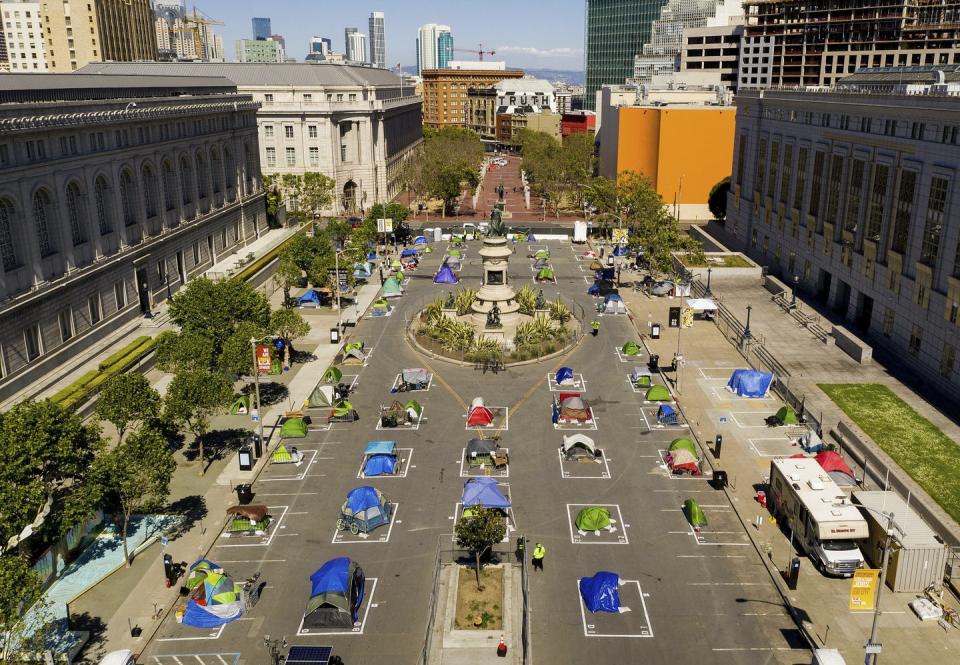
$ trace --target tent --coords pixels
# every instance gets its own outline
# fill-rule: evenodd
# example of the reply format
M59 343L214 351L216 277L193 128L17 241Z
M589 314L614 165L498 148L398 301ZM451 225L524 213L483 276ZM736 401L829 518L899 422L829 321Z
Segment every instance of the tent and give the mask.
M636 342L631 340L626 342L621 349L622 354L628 356L636 356L641 354L641 348Z
M711 312L715 311L719 308L711 298L686 298L686 306L696 312Z
M392 276L385 280L382 289L383 297L390 298L399 297L403 295L401 284L395 276Z
M594 271L598 271L603 269L604 265L595 257L591 262L589 266L589 270Z
M364 598L365 578L363 571L356 563L346 557L339 557L328 561L310 576L311 590L303 620L303 628L336 628L351 629L359 617L358 612Z
M365 354L362 347L351 346L351 344L347 344L344 348L342 363L347 364L363 364L365 361Z
M554 281L554 273L552 269L548 267L542 267L538 272L535 279L539 282L544 281Z
M479 478L470 478L465 482L461 502L464 507L480 506L487 508L495 508L504 510L511 507L510 501L505 497L497 486L497 480L493 478L481 477Z
M309 289L297 299L297 303L298 307L311 306L315 307L321 305L321 296L319 292L313 289Z
M392 260L390 264L390 268L396 270L400 270L404 267L403 266L399 259L397 258L396 258Z
M573 369L569 367L562 367L556 372L555 381L558 385L565 386L571 386L575 384L575 379Z
M620 257L627 256L630 252L626 245L622 244L618 244L613 250L612 255L616 257Z
M578 433L571 436L564 436L561 448L561 452L567 461L598 461L602 454L595 446L594 441L589 437Z
M851 468L845 462L840 454L834 451L825 450L818 453L815 458L818 463L830 476L839 486L852 486L857 485L857 481Z
M392 505L380 491L370 486L360 486L350 491L341 507L341 515L337 525L340 530L350 529L354 533L367 533L379 526L389 523L392 512Z
M579 393L565 393L561 392L554 404L554 423L575 421L580 422L588 422L592 420L592 414L588 405L584 402Z
M593 296L597 296L601 295L601 288L599 284L595 282L594 284L588 287L587 291L587 295Z
M372 307L371 315L375 317L388 315L390 311L390 306L386 298L380 298L373 302Z
M693 528L698 531L704 526L708 525L707 517L695 499L689 498L683 502L683 511L686 518Z
M593 576L580 579L578 584L580 593L585 607L592 613L599 612L619 613L621 609L619 593L619 576L615 573L604 571L599 571Z
M595 272L595 278L601 280L614 280L616 276L616 272L615 268L611 267L606 267L599 270Z
M678 438L671 443L665 456L665 460L672 473L679 475L685 473L689 473L696 476L701 474L699 463L699 454L695 444L689 438Z
M226 511L227 524L225 530L226 534L231 535L235 534L242 535L263 535L269 527L272 519L268 512L268 508L263 505L249 504L229 507Z
M364 453L363 475L369 477L396 474L399 470L397 450L395 441L376 441L367 443Z
M449 265L443 264L434 277L434 283L441 284L454 284L458 282L458 280L455 274Z
M647 366L634 366L631 372L630 377L631 384L638 388L648 388L652 386L652 374Z
M494 416L491 410L484 406L484 402L482 397L477 397L472 400L470 409L467 418L467 425L481 427L492 425Z
M408 248L401 251L400 256L403 257L411 257L409 256L416 257L417 255L417 250L410 248Z
M250 405L250 399L248 395L240 395L233 403L230 410L231 415L245 415L249 413Z
M423 407L416 400L408 400L404 406L404 407L411 421L415 422L419 420L423 411Z
M550 264L548 259L542 258L543 259L538 259L534 261L533 267L536 269L544 268L545 267L549 267Z
M345 400L340 400L334 404L329 417L328 418L328 422L352 422L358 419L358 415L349 401Z
M451 248L448 253L449 257L454 258L458 258L462 257L462 250L457 248Z
M423 235L419 235L414 238L413 243L416 245L427 244L428 242L427 238Z
M673 400L668 389L665 386L657 384L650 387L647 391L645 397L645 401L656 402L660 401L665 402L669 402Z
M302 438L306 436L308 430L307 425L303 418L297 417L291 417L285 419L282 425L280 434L281 438Z
M369 264L365 262L359 262L354 264L353 277L356 279L367 279L371 277L372 273L371 269Z
M408 390L421 390L426 389L430 381L430 375L427 369L421 368L406 368L401 371L401 382L406 385Z
M674 282L667 280L655 282L650 289L650 294L658 296L663 296L671 294L674 289Z
M610 528L611 524L609 509L605 507L593 506L587 506L580 510L575 520L575 523L579 531L597 531Z
M619 294L611 293L605 297L602 312L610 314L626 314L626 308Z
M304 408L320 408L331 407L335 402L334 387L331 385L318 385L313 390L308 398L304 403Z
M181 623L198 628L212 628L228 623L240 617L245 609L241 594L241 586L236 583L215 564L202 558L190 566L190 572L186 585L191 591L183 612Z
M796 413L792 407L788 406L782 406L772 418L767 420L772 421L773 426L794 425L799 423Z
M405 279L405 275L403 271L404 270L398 270L395 275L396 278L398 282L402 285L403 280Z
M332 366L327 369L322 378L323 381L332 384L336 384L342 379L343 375L342 370Z
M443 264L447 266L453 270L461 270L461 261L459 257L447 256L444 260Z
M598 254L594 251L588 249L583 252L582 256L585 258L597 258Z
M678 415L675 409L671 406L667 404L661 404L658 409L657 414L657 424L662 425L678 425Z
M293 446L289 451L285 445L282 442L273 452L271 455L271 463L280 464L290 463L299 464L303 458L303 453L299 451Z
M749 369L737 369L732 374L726 386L727 390L736 394L742 397L757 397L761 398L766 395L774 378L772 374L765 372Z
M349 342L345 344L344 348L344 352L356 349L362 351L365 347L365 343L362 341L356 341L352 342Z
M549 259L550 255L549 251L545 249L540 249L535 252L534 257L536 259Z
M465 454L465 458L471 466L493 464L492 454L499 449L499 445L496 441L488 439L480 439L474 438L469 441L466 447Z

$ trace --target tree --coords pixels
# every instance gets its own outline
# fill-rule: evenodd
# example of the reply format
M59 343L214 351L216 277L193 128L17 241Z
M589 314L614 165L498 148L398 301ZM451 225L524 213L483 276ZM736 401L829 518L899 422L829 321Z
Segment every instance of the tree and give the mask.
M324 230L328 237L336 246L343 247L351 236L353 231L349 223L341 219L329 219Z
M727 176L717 183L711 190L708 196L708 207L715 219L721 222L725 220L727 209L727 195L729 194L731 186L731 178Z
M215 353L219 353L223 343L232 333L238 323L248 321L265 328L269 320L270 307L266 297L247 282L240 280L227 280L215 282L201 277L190 281L172 300L169 309L172 320L186 332L197 333L212 340Z
M127 429L152 421L160 416L160 396L143 375L134 371L111 376L102 386L95 409L98 417L114 425L118 434L118 440L121 444Z
M214 357L214 347L211 339L202 334L194 332L182 332L164 331L156 338L155 355L157 368L162 371L175 373L182 369L208 369L213 365Z
M305 172L299 185L300 195L298 202L301 206L314 215L320 214L322 210L330 208L334 200L334 190L337 182L332 178L324 174L315 172Z
M224 343L217 361L217 367L220 371L233 376L254 376L254 371L253 349L250 339L263 339L266 330L252 323L244 322L237 325L236 329Z
M122 537L125 561L128 568L131 562L127 539L130 519L134 514L159 508L169 495L170 485L176 465L165 437L155 429L145 428L134 433L124 442L108 453L101 455L97 461L97 470L108 501L119 509L122 515Z
M175 375L168 389L165 399L165 415L172 422L187 428L194 436L198 451L198 458L201 477L205 471L205 456L203 440L210 427L210 420L230 405L233 397L232 383L219 373L199 370L186 370Z
M479 180L479 168L484 156L484 149L479 135L468 129L460 127L447 127L435 132L425 132L424 141L410 160L405 163L405 182L407 187L419 196L431 196L443 201L443 215L459 197L464 184L475 187Z
M33 570L26 556L12 555L0 557L0 634L3 638L0 648L0 663L21 662L15 657L34 646L24 633L28 627L25 623L26 610L30 609L30 631L37 637L42 639L44 626L37 623L48 624L51 618L44 603L42 578Z
M270 327L272 334L284 341L284 367L290 367L290 347L292 342L309 334L311 327L297 310L291 309L281 309L273 312L271 316Z
M455 524L455 536L458 545L474 553L476 578L478 590L482 588L480 581L481 558L493 544L502 541L506 534L506 523L503 513L497 509L476 507L471 509L473 514L467 517L463 517Z

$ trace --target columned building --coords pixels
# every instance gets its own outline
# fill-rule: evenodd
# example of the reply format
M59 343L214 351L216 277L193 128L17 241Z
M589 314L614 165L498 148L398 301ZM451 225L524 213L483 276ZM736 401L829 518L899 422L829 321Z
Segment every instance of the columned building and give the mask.
M56 368L74 362L91 344L146 313L216 261L256 238L267 225L257 149L256 102L224 78L10 74L0 77L0 381L0 399Z
M103 63L85 68L83 72L127 74L141 73L186 76L223 76L236 83L238 90L261 104L257 116L260 138L260 157L264 173L301 175L307 172L323 173L336 181L335 201L330 208L319 212L326 214L357 214L374 203L387 203L402 190L402 166L422 139L421 102L411 86L401 86L401 80L390 71L368 67L333 64L301 63L277 64L211 63Z

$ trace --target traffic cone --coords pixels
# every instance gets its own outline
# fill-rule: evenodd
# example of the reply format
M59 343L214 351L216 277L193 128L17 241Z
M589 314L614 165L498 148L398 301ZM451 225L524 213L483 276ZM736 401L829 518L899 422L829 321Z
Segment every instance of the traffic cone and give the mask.
M503 635L501 635L499 643L497 649L497 657L506 657L507 653L507 647L504 641Z

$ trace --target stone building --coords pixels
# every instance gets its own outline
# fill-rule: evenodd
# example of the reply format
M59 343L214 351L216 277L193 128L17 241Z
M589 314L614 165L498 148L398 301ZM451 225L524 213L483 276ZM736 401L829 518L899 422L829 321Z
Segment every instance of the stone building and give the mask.
M0 383L0 399L59 367L76 361L91 344L147 312L224 255L253 240L267 226L257 147L256 102L226 79L207 77L118 76L69 74L10 74L0 77Z

